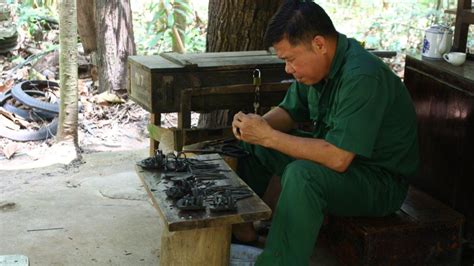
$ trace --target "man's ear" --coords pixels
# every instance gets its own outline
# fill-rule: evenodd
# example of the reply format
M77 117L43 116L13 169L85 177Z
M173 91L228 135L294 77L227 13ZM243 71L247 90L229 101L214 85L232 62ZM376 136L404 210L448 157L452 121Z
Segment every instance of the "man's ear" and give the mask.
M312 39L311 44L314 51L317 51L323 54L326 54L327 52L327 39L320 35L317 35Z

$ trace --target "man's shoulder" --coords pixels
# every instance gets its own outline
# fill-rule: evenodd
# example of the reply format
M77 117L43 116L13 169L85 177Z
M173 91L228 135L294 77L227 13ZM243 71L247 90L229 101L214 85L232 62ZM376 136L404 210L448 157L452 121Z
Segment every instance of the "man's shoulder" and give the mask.
M345 60L341 70L342 70L342 75L346 77L355 77L361 75L367 75L375 77L381 73L381 71L387 70L387 67L383 61L377 57L360 46L355 39L349 39L347 44L349 44L344 56Z

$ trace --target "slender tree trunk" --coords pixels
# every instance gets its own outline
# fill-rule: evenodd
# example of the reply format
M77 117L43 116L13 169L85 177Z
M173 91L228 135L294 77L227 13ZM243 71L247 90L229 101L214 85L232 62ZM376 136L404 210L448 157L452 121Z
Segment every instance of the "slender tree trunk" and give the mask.
M263 38L268 22L278 8L282 1L280 0L242 0L238 1L234 0L209 0L209 13L206 52L244 51L255 50L263 50L268 48L263 46ZM204 114L200 114L198 127L212 127L228 125L232 120L233 113L226 110L222 110Z
M186 52L185 45L185 36L184 32L186 28L187 25L186 20L186 16L182 15L184 14L179 12L174 12L173 15L174 15L175 25L174 24L173 29L172 50L175 52L185 53ZM180 7L181 3L177 2L175 2L175 9L183 9ZM181 2L186 3L184 4L189 4L189 0L182 0Z
M128 79L127 68L127 59L129 55L134 55L136 51L133 34L132 20L130 4L129 0L113 0L109 1L103 0L96 0L96 21L98 25L97 30L97 63L99 74L99 91L114 91L120 93L126 93L126 83Z
M78 142L78 95L77 82L78 78L77 55L77 29L76 6L75 0L61 0L59 5L60 45L60 57L59 61L60 69L60 98L61 100L57 136L57 140L59 141L72 139L77 148Z

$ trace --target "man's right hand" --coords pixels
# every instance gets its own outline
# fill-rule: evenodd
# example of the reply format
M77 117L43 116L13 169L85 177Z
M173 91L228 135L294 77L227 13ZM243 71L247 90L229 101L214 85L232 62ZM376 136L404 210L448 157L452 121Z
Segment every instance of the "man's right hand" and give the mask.
M235 119L236 119L234 115L234 121L232 123L232 129L233 133L236 138L236 139L241 140L241 137L240 130L235 124Z
M253 144L264 146L268 145L268 141L274 130L269 124L262 116L252 113L246 114L242 112L238 112L234 117L233 123L232 123L234 134L238 139L248 143Z
M294 122L290 116L287 111L279 107L275 107L264 115L263 118L268 124L272 128L284 132L288 132L294 128ZM242 140L241 131L237 124L242 122L240 118L244 113L240 112L238 114L234 115L234 119L232 123L232 130L234 135L237 139Z

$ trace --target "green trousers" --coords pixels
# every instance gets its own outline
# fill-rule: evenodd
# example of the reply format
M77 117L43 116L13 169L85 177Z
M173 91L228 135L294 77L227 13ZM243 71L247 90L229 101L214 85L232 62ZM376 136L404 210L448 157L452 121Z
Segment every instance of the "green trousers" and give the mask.
M346 172L339 173L321 165L307 160L297 160L276 151L257 146L242 143L243 148L250 152L251 156L239 160L237 174L261 197L265 191L271 176L276 175L280 177L282 189L273 217L271 226L264 251L258 258L256 265L308 265L310 256L313 252L318 235L325 213L338 216L385 216L398 210L405 199L408 188L408 184L402 180L394 177L386 171L372 166L362 165L355 158Z

